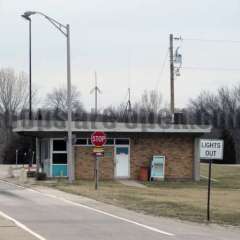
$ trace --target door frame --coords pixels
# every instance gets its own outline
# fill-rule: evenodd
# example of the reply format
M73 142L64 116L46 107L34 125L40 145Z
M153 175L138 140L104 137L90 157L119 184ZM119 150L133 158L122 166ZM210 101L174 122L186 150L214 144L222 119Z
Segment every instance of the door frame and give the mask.
M52 162L51 164L52 158L51 141L51 139L49 138L39 138L39 142L40 150L39 148L40 154L40 160L43 165L43 169L41 170L47 174L47 177L51 177L51 168ZM44 150L44 152L46 151L48 152L48 155L46 159L45 157L45 153L44 153L42 151ZM46 170L46 161L47 163L47 171L45 171L43 170ZM44 142L44 149L42 145ZM47 150L45 149L47 148ZM43 156L44 155L44 158Z
M67 170L68 168L68 161L67 164L53 164L53 154L56 153L66 153L67 151L68 150L64 151L53 151L53 141L56 140L64 140L63 136L62 138L60 137L56 137L58 138L50 138L50 177L53 178L53 165L65 165L67 166ZM63 176L65 177L68 177L68 170L67 171L67 176ZM55 176L56 178L60 176Z
M130 174L131 170L130 172L131 167L130 154L130 144L128 145L115 145L114 148L114 178L117 179L129 179L131 177ZM119 147L124 147L128 148L128 176L121 177L120 175L120 177L116 175L117 171L117 166L116 159L117 155L116 153L117 151L115 150Z

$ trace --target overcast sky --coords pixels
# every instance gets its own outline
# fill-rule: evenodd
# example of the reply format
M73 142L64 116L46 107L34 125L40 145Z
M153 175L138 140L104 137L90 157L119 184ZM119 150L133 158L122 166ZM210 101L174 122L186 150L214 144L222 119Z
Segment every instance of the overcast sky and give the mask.
M93 107L95 97L89 93L94 84L94 70L98 72L99 86L103 93L99 100L102 107L127 101L126 97L128 86L132 89L133 101L138 99L144 90L158 89L162 94L165 103L169 103L169 60L168 56L164 69L162 68L169 46L169 32L186 40L174 43L175 47L180 46L184 67L181 71L181 76L175 80L176 92L176 107L184 107L190 99L198 95L201 90L206 89L213 91L220 86L230 86L240 82L240 65L239 60L240 42L216 42L192 41L186 39L202 39L240 41L240 0L234 0L180 0L90 0L43 0L39 1L27 0L0 0L0 67L11 67L19 71L28 72L28 23L20 17L23 12L29 10L40 11L64 23L70 23L71 29L72 83L81 91L83 103L87 109ZM55 87L66 85L66 41L62 34L40 16L32 16L33 38L33 85L38 91L41 101L44 101L45 94ZM186 67L194 67L192 70Z

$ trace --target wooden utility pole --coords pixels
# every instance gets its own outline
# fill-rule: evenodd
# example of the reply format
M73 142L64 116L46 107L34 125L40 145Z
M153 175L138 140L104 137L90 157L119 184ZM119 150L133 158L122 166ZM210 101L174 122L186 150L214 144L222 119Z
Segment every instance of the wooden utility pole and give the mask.
M170 40L170 49L169 47L170 53L170 107L172 118L172 123L174 120L174 110L175 106L174 99L174 67L173 50L173 34L170 34L169 38Z

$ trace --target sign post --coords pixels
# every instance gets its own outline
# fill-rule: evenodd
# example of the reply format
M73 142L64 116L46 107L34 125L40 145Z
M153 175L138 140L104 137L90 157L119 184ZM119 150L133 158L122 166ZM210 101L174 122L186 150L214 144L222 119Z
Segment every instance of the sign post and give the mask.
M104 150L102 147L106 142L107 138L105 133L101 131L95 131L91 136L91 141L94 146L95 144L95 147L93 151L95 155L95 189L96 190L98 189L99 177L99 161L101 156L103 156Z
M95 190L98 190L99 180L99 159L97 155L96 156L96 160L95 175Z
M211 177L212 163L212 159L210 159L209 162L209 169L208 184L208 193L207 208L207 221L210 221L210 205L211 189Z
M223 158L223 144L224 146L223 140L205 139L201 139L200 142L200 159L205 159L209 161L209 169L208 184L208 188L207 207L207 221L210 221L210 210L211 192L211 186L212 164L212 160L222 160Z

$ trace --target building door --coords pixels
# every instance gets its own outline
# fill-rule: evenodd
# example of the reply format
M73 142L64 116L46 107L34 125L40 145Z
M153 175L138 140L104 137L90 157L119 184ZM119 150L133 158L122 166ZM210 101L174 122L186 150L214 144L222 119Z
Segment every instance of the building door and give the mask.
M51 175L51 162L50 157L51 159L50 154L50 143L49 139L42 139L40 142L40 152L41 150L40 159L43 166L43 172L47 174L47 177L50 177Z
M67 153L67 144L65 140L63 139L52 139L52 155L51 164L52 162L51 175L53 177L67 177L68 175Z
M128 178L129 176L129 147L127 146L116 146L115 155L115 177L120 178Z

